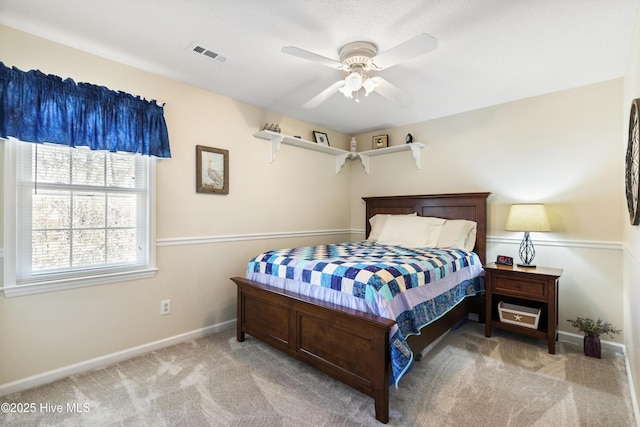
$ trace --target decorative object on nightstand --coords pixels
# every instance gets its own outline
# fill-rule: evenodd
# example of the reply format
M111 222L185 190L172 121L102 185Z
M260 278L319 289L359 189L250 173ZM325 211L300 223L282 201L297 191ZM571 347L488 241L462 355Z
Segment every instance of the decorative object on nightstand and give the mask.
M618 334L622 332L621 330L614 327L608 322L604 321L600 318L596 321L590 318L577 317L573 319L567 319L572 325L574 327L585 334L583 342L584 346L584 354L590 357L601 358L601 348L600 335L604 334L614 338L614 334Z
M559 278L564 270L554 268L538 267L534 269L500 265L493 262L484 266L486 274L486 301L485 336L490 337L494 327L535 337L547 339L549 353L555 354L555 342L557 338L558 300L558 290ZM500 314L504 320L506 313L508 321L500 321Z
M509 266L513 266L513 258L511 257L506 256L502 255L498 255L496 260L496 264Z
M506 231L520 231L524 232L524 237L520 245L519 254L522 263L517 266L531 268L536 267L532 263L535 256L535 250L532 242L530 238L530 232L542 232L551 231L545 208L543 204L513 204L510 209L505 228Z

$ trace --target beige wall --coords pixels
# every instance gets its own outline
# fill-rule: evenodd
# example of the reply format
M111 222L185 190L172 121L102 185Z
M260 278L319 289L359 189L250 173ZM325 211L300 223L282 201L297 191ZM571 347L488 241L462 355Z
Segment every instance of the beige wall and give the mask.
M38 69L46 73L102 85L166 103L165 111L173 158L159 161L157 168L157 276L152 279L13 298L0 297L0 385L235 319L235 286L228 278L244 273L248 259L264 249L349 239L349 172L350 164L339 174L335 174L335 158L330 155L282 145L273 163L269 163L269 142L251 136L266 122L278 123L284 132L310 138L313 129L327 131L333 146L348 148L349 137L285 117L174 81L163 78L0 26L0 59L8 66L15 66L23 70ZM195 189L195 148L198 144L230 150L230 195L196 194ZM170 316L159 316L160 300L172 299ZM326 232L318 236L304 234L314 231ZM222 237L230 241L217 243Z
M640 300L640 227L630 225L625 203L622 209L623 213L621 221L623 225L624 263L624 314L625 342L628 354L629 364L632 377L632 385L636 395L635 403L640 402L640 311L637 304ZM640 10L637 16L624 82L623 108L624 112L622 131L623 150L626 150L627 140L629 110L632 99L640 98ZM636 417L639 424L640 412L636 406Z

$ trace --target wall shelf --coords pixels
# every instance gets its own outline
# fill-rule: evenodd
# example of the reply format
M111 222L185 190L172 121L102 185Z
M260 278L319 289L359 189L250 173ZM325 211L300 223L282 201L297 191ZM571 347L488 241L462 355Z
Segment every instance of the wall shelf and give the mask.
M420 150L425 147L424 143L414 142L409 144L399 145L374 150L370 150L356 153L361 160L361 162L367 174L369 173L369 158L375 156L394 153L397 152L411 150L416 163L416 168L420 170L421 162L421 154Z
M310 141L271 131L266 130L262 130L254 134L254 137L270 141L270 164L274 161L277 153L282 143L329 154L336 156L336 174L339 173L347 159L353 160L360 158L362 166L367 174L369 174L369 157L411 150L416 163L416 167L420 170L420 150L426 146L422 143L416 142L409 144L398 145L380 149L357 152L356 153L336 148L315 143Z

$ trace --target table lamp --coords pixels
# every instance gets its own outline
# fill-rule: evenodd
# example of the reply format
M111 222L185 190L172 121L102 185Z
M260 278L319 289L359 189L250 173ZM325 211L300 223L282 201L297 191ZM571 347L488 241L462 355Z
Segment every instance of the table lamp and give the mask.
M519 254L522 263L517 266L532 268L536 267L531 263L535 257L535 250L529 234L531 232L542 232L551 231L550 225L543 204L513 204L510 209L505 228L506 231L524 231L524 237L520 245Z

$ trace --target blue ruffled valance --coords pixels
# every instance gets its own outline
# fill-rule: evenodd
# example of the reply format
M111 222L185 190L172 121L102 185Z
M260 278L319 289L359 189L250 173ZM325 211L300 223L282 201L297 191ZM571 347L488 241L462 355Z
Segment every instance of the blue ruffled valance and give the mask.
M171 157L167 129L162 107L154 101L148 101L129 94L86 83L76 83L71 79L64 79L35 70L24 72L14 67L8 68L0 61L0 137L13 137L23 141L38 143L46 142L71 146L86 146L93 150L107 150L113 152L127 152L166 158Z

